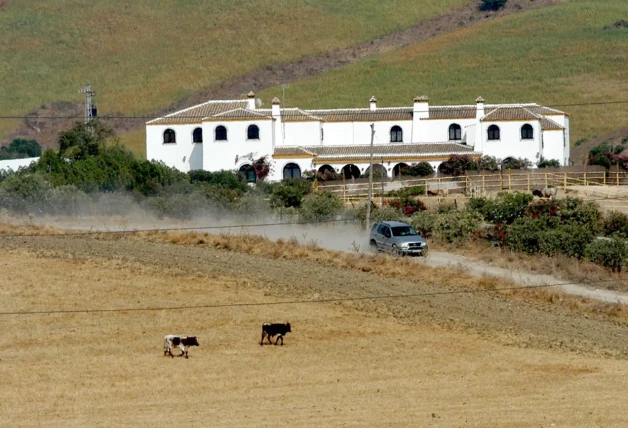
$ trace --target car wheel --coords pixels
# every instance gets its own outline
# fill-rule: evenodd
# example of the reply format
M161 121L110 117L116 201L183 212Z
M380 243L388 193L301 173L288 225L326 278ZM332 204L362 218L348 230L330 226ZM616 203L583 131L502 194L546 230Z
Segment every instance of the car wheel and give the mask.
M379 249L376 242L374 241L373 240L370 244L371 252L374 254L378 254L379 250Z
M394 257L400 257L402 254L399 249L396 245L393 245L391 251L391 255Z

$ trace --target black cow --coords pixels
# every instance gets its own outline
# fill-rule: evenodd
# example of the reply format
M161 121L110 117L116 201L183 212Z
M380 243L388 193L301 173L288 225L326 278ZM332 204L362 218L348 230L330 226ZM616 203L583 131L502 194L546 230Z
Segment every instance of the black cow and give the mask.
M179 356L185 355L185 358L188 358L188 348L192 346L199 346L199 344L196 337L194 336L168 335L164 336L164 356L169 355L173 358L172 349L173 347L177 347L181 349L181 353Z
M284 337L287 333L291 332L291 328L290 323L281 324L279 323L264 323L262 326L262 334L261 338L260 345L263 345L264 338L267 338L269 344L272 344L271 337L278 336L274 344L275 346L281 338L281 347L284 343Z

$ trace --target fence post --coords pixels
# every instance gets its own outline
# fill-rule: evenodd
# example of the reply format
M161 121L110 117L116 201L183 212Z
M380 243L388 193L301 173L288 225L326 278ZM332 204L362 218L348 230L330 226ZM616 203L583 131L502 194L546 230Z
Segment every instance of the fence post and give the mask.
M486 194L486 192L485 177L486 177L483 173L482 178L482 193L485 194Z
M512 190L511 183L511 171L512 170L508 169L508 190L510 191Z
M567 183L567 174L565 171L564 176L564 189L563 189L566 193Z
M528 171L527 180L527 191L530 192L531 190L531 173L532 172Z
M616 184L618 187L620 183L619 178L619 164L616 164Z
M588 186L587 177L587 173L585 169L584 176L584 186Z
M549 186L548 174L546 171L545 176L545 187L548 188Z

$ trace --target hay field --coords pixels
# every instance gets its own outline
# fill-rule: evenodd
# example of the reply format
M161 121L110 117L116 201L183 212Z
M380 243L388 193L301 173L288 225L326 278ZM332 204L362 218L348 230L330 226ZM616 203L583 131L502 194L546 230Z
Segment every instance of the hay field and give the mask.
M619 358L605 358L592 347L577 353L563 347L557 337L546 347L540 337L555 324L566 343L581 334L583 344L595 328L595 337L608 336L604 346L621 348L627 331L624 324L586 317L504 301L511 309L512 328L501 330L489 323L480 336L465 325L473 319L497 318L503 309L484 310L479 298L501 305L499 296L469 296L469 306L457 312L455 298L442 302L461 323L448 322L446 308L438 315L438 301L427 298L395 304L302 304L183 310L98 312L66 314L0 315L3 346L0 352L0 424L10 426L150 426L183 423L189 426L437 426L441 427L626 426L625 391L628 386L626 349ZM306 261L279 260L218 250L124 240L108 241L84 238L31 238L1 239L3 275L0 279L0 312L20 311L133 308L275 302L279 300L326 298L332 291L311 289L310 282L323 279L335 292L373 292L372 287L391 286L403 291L404 283L362 273L330 267ZM163 357L162 338L165 333L197 334L201 347L191 349L189 359ZM291 321L293 328L283 347L258 346L261 321ZM517 319L524 317L539 326L537 331L524 329Z
M625 126L628 104L572 105L582 103L599 103L628 100L628 90L625 83L628 78L628 31L624 29L603 29L628 16L628 8L625 0L610 0L594 2L583 0L572 0L556 5L527 11L485 22L352 64L291 85L287 96L292 104L303 108L366 107L370 95L375 95L382 106L411 105L413 96L427 94L432 105L471 104L480 95L490 103L520 103L535 102L546 105L553 105L571 114L571 141L604 134ZM281 87L263 91L262 96L266 98L281 94Z

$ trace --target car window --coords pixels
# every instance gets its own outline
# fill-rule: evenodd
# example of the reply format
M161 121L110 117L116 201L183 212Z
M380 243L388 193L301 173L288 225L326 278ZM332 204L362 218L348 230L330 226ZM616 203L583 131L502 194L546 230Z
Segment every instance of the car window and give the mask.
M386 226L384 228L384 233L383 233L386 238L390 238L392 236L391 233L390 228Z
M415 229L410 226L398 226L396 227L392 227L392 230L393 236L414 236L418 235L418 234Z
M378 229L378 233L382 235L386 234L385 233L386 226L382 224L380 224Z
M379 224L378 223L374 223L372 227L371 232L376 232L379 226Z

